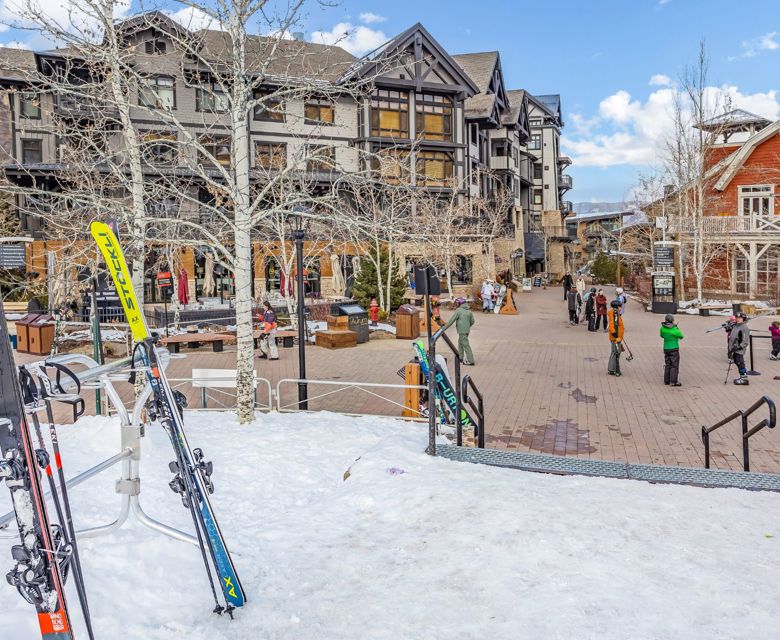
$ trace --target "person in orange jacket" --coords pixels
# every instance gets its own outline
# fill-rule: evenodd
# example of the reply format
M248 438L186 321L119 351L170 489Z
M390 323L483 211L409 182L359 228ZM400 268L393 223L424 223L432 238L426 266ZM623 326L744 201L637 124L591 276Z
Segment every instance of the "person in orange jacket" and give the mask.
M621 377L620 366L620 358L623 348L624 325L621 313L622 302L619 300L612 300L608 313L609 331L609 339L611 343L611 352L608 367L608 373L617 377Z
M260 344L261 355L258 357L274 360L279 360L279 355L276 342L277 323L276 316L269 301L263 302L263 312L260 318L260 322L262 333Z

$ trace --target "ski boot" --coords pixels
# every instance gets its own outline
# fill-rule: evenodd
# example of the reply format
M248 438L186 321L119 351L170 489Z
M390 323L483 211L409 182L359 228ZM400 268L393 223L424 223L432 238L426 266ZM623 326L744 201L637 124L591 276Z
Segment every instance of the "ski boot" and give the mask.
M744 386L749 385L749 381L746 375L742 375L736 379L732 382L736 385L740 385L741 386L746 385Z

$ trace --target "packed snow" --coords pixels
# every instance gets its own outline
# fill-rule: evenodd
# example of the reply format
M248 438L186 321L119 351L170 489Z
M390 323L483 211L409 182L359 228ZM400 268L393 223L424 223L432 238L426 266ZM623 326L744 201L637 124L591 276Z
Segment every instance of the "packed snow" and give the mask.
M238 426L231 414L187 412L185 419L191 445L202 447L215 466L213 503L249 599L233 620L210 613L213 606L198 550L140 526L132 517L122 529L106 537L79 540L97 639L281 640L514 639L757 639L778 637L780 611L772 596L780 570L780 494L661 485L622 480L544 475L454 462L425 455L426 427L387 419L352 418L328 413L262 415L250 426ZM188 513L168 487L171 449L165 435L153 424L143 442L141 501L151 516L189 532ZM119 424L112 418L87 418L60 429L64 463L70 476L118 452ZM117 517L120 501L113 488L119 469L113 468L70 492L78 527L102 525ZM9 586L0 584L0 639L13 640L39 639L33 609ZM0 568L11 568L11 528L0 541ZM0 490L0 513L10 508L8 491ZM79 616L75 616L76 638L86 637ZM71 608L78 603L71 579L68 586Z

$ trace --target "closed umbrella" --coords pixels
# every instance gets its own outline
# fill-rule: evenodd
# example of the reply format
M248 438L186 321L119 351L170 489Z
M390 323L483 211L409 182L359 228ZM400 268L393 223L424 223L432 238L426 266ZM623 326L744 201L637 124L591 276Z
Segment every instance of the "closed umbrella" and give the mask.
M343 273L340 266L340 257L336 254L331 254L332 275L332 280L334 292L339 296L342 296L346 287L346 284Z
M214 273L214 259L211 253L206 253L205 260L205 271L203 285L203 296L212 296L215 290Z
M178 300L181 305L185 305L189 303L189 296L188 275L185 269L182 268L179 273L178 278Z

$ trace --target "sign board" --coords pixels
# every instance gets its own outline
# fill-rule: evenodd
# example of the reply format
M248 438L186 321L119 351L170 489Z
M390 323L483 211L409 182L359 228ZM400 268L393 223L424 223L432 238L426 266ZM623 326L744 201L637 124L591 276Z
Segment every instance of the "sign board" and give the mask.
M532 279L530 278L523 278L522 281L522 290L525 291L531 291L532 289Z
M168 288L173 286L172 277L171 272L159 272L156 276L157 284L161 289Z
M541 287L542 285L542 277L540 276L535 276L533 280L533 286L536 287Z
M21 244L4 244L0 243L0 268L7 269L25 267L25 247Z
M673 270L674 264L674 246L659 246L657 245L654 247L653 260L654 269L658 271Z

